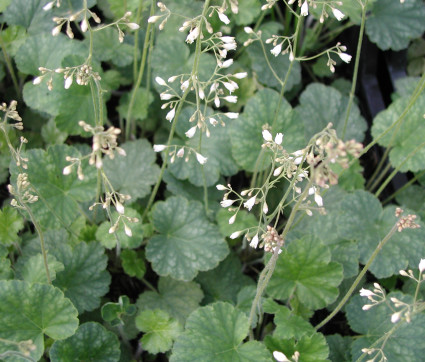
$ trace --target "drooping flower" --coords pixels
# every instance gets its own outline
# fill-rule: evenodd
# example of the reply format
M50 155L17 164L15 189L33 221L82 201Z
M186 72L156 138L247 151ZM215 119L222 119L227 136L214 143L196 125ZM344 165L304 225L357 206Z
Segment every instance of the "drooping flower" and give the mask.
M277 45L270 51L276 58L281 52L282 50L282 43L281 43Z
M351 61L352 57L352 56L346 53L338 53L339 56L344 62L349 63Z
M305 0L301 7L301 16L308 16L309 13L308 4L307 0Z
M341 12L341 11L335 8L332 8L332 10L333 14L338 21L340 21L344 18L345 14Z
M244 207L248 209L250 211L254 205L256 200L256 196L253 196L244 203Z

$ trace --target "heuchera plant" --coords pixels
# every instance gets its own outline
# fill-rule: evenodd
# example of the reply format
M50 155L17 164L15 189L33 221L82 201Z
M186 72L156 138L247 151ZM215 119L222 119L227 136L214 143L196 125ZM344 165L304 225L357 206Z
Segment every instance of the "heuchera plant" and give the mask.
M6 361L81 361L329 361L420 361L425 352L424 329L425 213L425 78L424 57L425 5L421 0L171 0L160 2L137 0L2 0L0 40L1 62L0 180L3 186L0 226L0 359ZM383 95L375 86L375 96L388 102L377 110L368 106L368 88L362 72L371 60L363 44L380 53L379 67L384 68L388 53L404 59L404 76L394 81L394 90Z

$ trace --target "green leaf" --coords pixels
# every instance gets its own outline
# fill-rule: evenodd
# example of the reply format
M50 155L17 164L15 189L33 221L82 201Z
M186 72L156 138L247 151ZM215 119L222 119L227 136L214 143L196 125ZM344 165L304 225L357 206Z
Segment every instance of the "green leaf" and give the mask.
M62 66L62 62L67 56L75 54L80 54L84 55L86 51L85 47L81 42L72 40L62 34L54 37L49 33L44 33L27 38L24 44L19 49L15 58L18 69L23 73L37 76L41 74L39 70L39 66L54 70Z
M389 157L391 164L402 172L411 171L415 172L425 169L425 146L424 144L425 134L423 126L423 118L425 103L425 95L421 94L405 116L400 126L395 127L378 141L379 144L386 147L391 146ZM375 140L395 122L396 122L409 103L411 97L402 97L394 102L385 110L379 113L373 121L372 134Z
M136 92L135 99L137 100L134 104L132 108L131 118L140 121L142 121L146 119L148 115L148 109L154 98L152 93L143 87L139 87ZM127 119L128 108L133 91L125 93L120 99L119 104L117 108L120 115L122 119Z
M249 317L253 301L255 297L257 290L256 285L252 284L245 286L240 289L237 295L236 301L236 305L235 306L240 310L244 312L247 317ZM258 314L256 313L255 312L254 317L252 323L252 328L256 328L258 319Z
M267 289L268 294L277 299L287 299L293 294L308 307L312 309L319 309L324 307L333 302L338 296L338 287L343 277L341 265L330 261L331 255L329 249L313 236L306 236L301 239L295 240L290 243L286 252L281 255L277 261L276 268Z
M311 83L300 96L300 104L296 109L304 123L305 135L306 140L309 140L312 136L321 131L331 122L339 137L342 137L345 120L348 101L348 97L343 96L340 92L332 87L327 86L317 83ZM347 125L345 137L346 140L353 139L362 142L367 126L366 122L360 114L359 108L353 103Z
M365 265L379 243L388 233L397 221L395 214L395 207L391 206L383 210L379 200L369 193L359 190L347 196L341 201L339 215L337 216L336 223L338 234L344 238L356 240L360 253L360 262ZM390 277L391 275L398 274L399 270L406 269L408 265L416 268L421 255L425 255L425 247L423 244L424 232L422 227L418 229L408 229L395 233L378 254L370 267L370 271L379 278Z
M316 333L312 335L305 335L298 340L294 339L282 339L270 336L266 336L265 343L269 350L282 352L290 359L296 351L299 352L299 362L321 362L328 361L327 357L329 353L329 349L326 343L325 337L320 333Z
M413 184L406 188L399 190L396 195L396 200L399 205L402 205L409 209L414 211L421 219L425 219L425 210L423 206L425 203L425 187L418 185Z
M137 277L138 279L142 279L146 271L146 267L143 256L142 252L137 252L133 250L126 249L121 252L120 256L123 268L126 274L132 277Z
M43 258L42 254L37 254L25 259L21 262L22 257L14 268L16 268L16 272L20 278L28 282L33 283L41 283L48 284L47 276ZM64 265L60 262L52 255L47 255L47 262L51 281L56 280L56 273L64 270Z
M137 309L135 305L130 303L130 299L124 295L125 296L120 296L117 303L113 303L111 302L107 303L102 306L101 311L102 319L108 322L113 326L122 325L124 324L123 318L126 316L131 316L135 314Z
M296 151L304 146L304 131L303 126L288 102L280 97L278 93L270 89L263 89L255 94L247 103L242 114L236 120L232 121L230 130L232 147L232 154L239 165L248 171L260 171L265 169L271 162L267 154L261 147L264 141L262 135L263 127L267 125L270 127L274 125L270 131L274 136L278 131L291 136L284 137L282 146L289 152ZM276 109L280 104L279 111L275 121L275 117Z
M255 362L271 361L271 355L263 345L257 341L241 343L247 336L249 327L248 320L244 313L238 310L228 303L223 302L219 302L198 309L191 314L187 320L185 332L179 336L174 345L170 361L173 362L196 361L215 362L257 361Z
M229 220L235 213L223 208L219 210L216 216L217 221L220 231L224 236L229 237L233 233L237 231L249 228L258 227L258 221L252 213L248 213L247 211L243 210L238 211L236 220L233 224L229 224Z
M110 61L118 67L124 67L130 65L133 60L133 46L125 42L119 42L118 30L114 27L110 27L99 31L92 32L93 38L93 57L100 62ZM123 17L123 14L119 15Z
M48 145L63 144L69 135L65 132L62 132L57 128L55 123L53 119L51 118L50 118L47 123L43 125L41 131L41 135L43 139L46 143Z
M5 339L17 342L31 339L34 343L37 349L30 352L30 356L35 360L39 360L43 354L44 350L43 333L53 339L63 339L73 335L78 326L77 311L68 298L67 300L59 289L47 284L33 284L23 281L12 280L14 281L0 281L0 317L1 321L0 328L0 336L3 340L0 343L0 353L17 349L16 345L3 343Z
M274 46L265 44L265 55L261 46L257 41L249 46L246 50L251 61L253 71L255 72L258 78L259 82L266 86L280 90L283 82L286 76L290 66L293 66L287 80L285 90L286 92L290 91L293 87L301 82L301 68L299 62L295 61L291 63L287 54L275 57L270 51ZM277 34L281 29L281 25L277 23L271 22L260 27L263 33L262 38L265 39L269 38L273 34ZM266 56L275 73L281 81L277 80L273 73L270 69L264 57Z
M148 291L141 294L137 301L138 310L153 309L158 308L167 312L172 317L178 320L184 326L186 319L190 313L197 309L204 295L199 285L194 282L184 282L175 280L169 277L160 277L158 284L158 292Z
M36 149L29 150L26 154L29 160L27 173L29 181L36 190L40 198L38 201L30 205L33 212L37 217L38 221L47 228L57 228L61 225L68 226L79 216L81 211L79 202L92 200L96 194L96 168L88 166L87 161L82 162L82 166L84 177L82 181L78 179L76 170L69 175L63 175L63 168L69 164L66 160L66 156L81 158L81 154L73 147L65 145L57 145L50 147L46 150ZM12 177L14 184L19 171L15 165L11 170Z
M24 28L20 26L11 26L2 30L2 39L6 50L9 56L15 57L17 52L22 45L25 41L28 36Z
M422 0L411 0L403 2L390 0L380 0L373 3L371 10L371 14L367 17L366 24L366 33L371 41L377 44L380 49L385 50L391 49L397 51L408 47L410 40L421 36L425 30L425 23L423 20L425 17L425 6Z
M376 353L369 355L364 355L361 349L370 347L381 348L388 361L395 361L402 360L408 362L420 361L425 352L425 348L422 337L425 332L425 317L424 313L411 315L411 323L406 323L403 319L395 324L391 322L391 316L395 311L392 303L382 303L366 311L362 310L363 305L367 303L367 299L357 295L352 298L346 309L346 314L350 325L353 330L362 336L357 336L352 345L352 354L353 360L356 360L362 355L367 358L372 358ZM396 292L387 295L387 299L396 298L408 304L412 303L412 297Z
M113 333L106 330L103 326L98 323L92 322L81 324L74 335L64 340L56 341L52 346L50 352L51 362L97 361L108 362L118 362L120 359L120 344L117 336Z
M254 23L256 18L261 12L261 2L258 0L238 0L238 10L239 10L237 14L232 14L232 18L235 19L235 23L238 25L248 25Z
M132 235L130 238L125 232L124 226L120 220L118 228L114 233L109 233L109 229L114 225L117 220L121 215L115 211L111 215L111 221L105 221L99 226L96 232L96 238L105 248L110 249L116 247L118 242L121 248L136 248L140 246L143 240L144 231L142 223L139 222L135 223L126 222L126 225L132 230ZM140 220L141 216L134 210L126 206L125 211L125 215L132 218L136 218Z
M299 339L308 333L310 335L314 333L314 327L306 320L290 311L287 307L283 306L279 306L279 310L275 313L274 322L276 327L273 333L273 337L278 338L284 339L288 339L292 338Z
M24 226L22 218L18 213L16 209L6 206L0 211L0 244L7 246L11 245L19 240L18 233Z
M201 285L205 294L204 302L209 303L217 301L226 301L234 303L237 299L237 295L243 287L254 284L252 279L242 273L242 266L238 257L232 253L214 269L207 272L200 273L196 279Z
M331 335L325 336L330 349L329 359L332 361L348 362L352 361L350 350L351 345L353 341L353 338L349 336L342 336L338 334L333 334L335 335Z
M129 194L134 199L144 197L150 193L151 187L157 180L159 173L159 167L155 164L156 156L149 142L143 138L139 140L125 143L121 146L126 152L126 157L118 156L111 160L107 158L104 161L104 169L108 178L115 190L125 194Z
M182 332L182 328L178 321L170 317L167 312L159 309L147 310L141 312L136 318L136 327L145 333L140 341L144 349L145 349L152 354L156 354L160 352L165 352L171 349L173 342Z
M65 244L58 244L55 249L49 251L55 256L58 261L64 264L65 270L57 273L57 277L53 284L64 291L66 297L70 299L78 310L80 314L85 311L91 311L100 306L100 298L108 292L111 279L110 274L106 271L107 261L107 257L104 253L104 249L99 243L93 242L88 244L81 242L73 248Z
M172 275L172 277L179 280L190 281L197 275L198 271L204 271L212 269L227 256L228 252L227 244L220 234L217 227L209 222L204 214L202 204L194 201L188 201L181 197L171 197L167 201L156 203L152 212L153 224L155 228L159 233L150 239L146 249L146 258L152 263L152 267L159 275L164 276Z

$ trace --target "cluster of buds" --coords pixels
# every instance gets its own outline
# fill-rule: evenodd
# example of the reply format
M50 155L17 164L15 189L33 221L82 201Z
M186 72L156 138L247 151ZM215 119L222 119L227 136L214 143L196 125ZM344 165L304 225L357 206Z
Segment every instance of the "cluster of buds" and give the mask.
M412 305L409 304L402 301L397 298L393 297L390 297L390 301L393 303L395 308L399 309L398 311L394 312L391 316L391 321L392 323L396 323L402 318L408 323L412 322L411 321L412 309Z
M294 37L295 36L282 36L272 35L272 37L268 39L267 39L265 43L268 44L272 43L273 47L270 51L272 55L273 54L276 58L279 54L287 54L289 51L289 60L292 62L295 58L292 48L292 42L291 42ZM284 47L287 42L287 45L284 49Z
M318 5L321 5L322 7L321 15L319 20L322 24L325 19L329 16L327 12L327 8L329 8L337 20L340 21L346 16L339 10L335 7L343 5L341 1L331 1L327 2L312 0L289 0L287 5L292 5L297 1L298 6L301 8L300 13L301 16L308 16L309 12L309 6L316 9Z
M373 307L382 303L386 300L386 295L385 290L377 283L373 283L374 289L372 290L361 288L360 292L360 296L364 297L368 297L366 298L373 303L370 304L366 304L361 308L365 311L371 309Z
M114 159L116 151L120 156L126 156L125 150L118 146L117 140L117 136L121 133L120 129L114 127L110 127L105 132L104 127L100 126L93 127L83 121L79 121L79 125L84 129L84 131L92 133L93 137L92 149L92 153L90 154L89 163L91 165L95 165L99 169L103 166L102 157L103 155L107 155L110 159Z
M261 237L262 241L263 240L260 244L260 248L263 247L266 252L268 252L275 253L277 247L279 251L279 255L281 252L281 248L284 244L284 240L283 239L279 234L276 229L268 225L266 233L264 233ZM257 246L252 245L251 246L252 242L251 240L250 246L254 247L255 248Z
M58 8L60 7L60 0L53 0L55 1L51 1L47 3L47 4L43 6L43 10L46 11L50 10L51 9L55 6Z
M13 124L9 123L10 126L15 128L18 130L23 130L23 124L22 119L19 115L16 109L17 105L17 101L16 100L12 100L9 105L8 107L7 104L3 102L0 106L0 111L4 112L5 114L4 120L3 123L5 123L7 119L12 119L17 122Z
M168 148L169 148L173 149L168 153L171 158L170 159L170 163L174 163L177 156L177 158L181 158L185 157L185 162L188 162L191 154L193 152L199 164L203 165L207 162L207 158L203 156L199 153L194 150L193 148L185 146L169 146L158 144L160 145L154 145L153 148L155 152L161 152ZM189 151L185 155L185 150Z
M65 167L64 167L63 171L63 175L68 175L71 173L74 166L77 165L77 176L80 181L84 180L84 175L82 169L81 158L66 156L66 161L71 163Z
M410 214L406 216L402 216L400 215L404 212L403 211L402 209L398 207L395 212L395 217L399 218L396 225L397 225L397 231L400 232L405 229L413 229L420 228L420 225L415 222L417 216L413 214Z
M72 30L71 23L75 21L83 16L80 26L82 32L87 32L89 24L88 20L91 16L95 22L99 24L101 20L97 15L97 14L87 9L83 9L67 17L53 17L52 21L57 24L52 30L52 35L57 36L61 31L63 26L66 24L66 34L70 39L74 39L74 34Z
M368 360L368 361L372 362L376 361L383 362L389 361L388 360L383 351L382 348L365 348L361 349L362 353L369 355L376 353L374 357L373 358Z
M11 205L16 208L25 209L24 204L29 203L33 203L38 200L38 196L32 194L30 190L30 183L28 180L28 175L25 173L19 173L17 179L17 189L9 184L8 189L11 195L15 196L15 198L11 200Z
M335 71L335 67L336 63L331 57L331 53L333 53L337 54L340 58L340 59L346 63L350 63L352 56L346 53L347 47L342 45L338 42L333 48L329 49L326 53L328 57L328 60L327 65L332 73L336 72Z
M256 41L261 41L262 32L263 31L259 30L256 32L250 27L246 26L248 27L244 27L244 29L245 33L252 36L252 37L246 40L243 44L246 47Z
M32 339L27 340L21 341L17 343L19 351L25 356L28 357L30 356L31 352L35 351L37 348L35 344Z
M171 15L171 11L161 2L157 2L157 5L161 13L164 13L161 15L155 15L148 18L148 23L155 23L161 20L161 22L159 26L159 30L163 30L164 27L167 22L170 15Z

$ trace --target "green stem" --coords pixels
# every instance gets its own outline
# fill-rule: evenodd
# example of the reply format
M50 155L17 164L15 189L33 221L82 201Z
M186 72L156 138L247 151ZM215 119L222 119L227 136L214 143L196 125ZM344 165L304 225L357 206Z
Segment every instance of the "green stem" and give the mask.
M393 199L399 193L408 188L414 183L416 182L418 178L419 178L425 174L425 170L424 170L417 174L410 180L386 199L381 203L384 205L385 205Z
M149 49L149 38L151 34L152 23L148 23L143 46L142 58L138 73L138 76L133 88L130 100L126 117L125 140L129 140L132 127L132 112L137 92L142 80L144 72L148 49ZM154 5L152 1L150 13L150 16L153 16L154 12Z
M381 173L380 173L379 177L376 178L372 185L366 186L367 190L371 192L378 186L380 182L385 176L391 168L391 164L389 162Z
M353 292L360 282L363 277L369 269L378 254L384 246L387 243L397 230L397 224L395 224L384 238L380 241L378 245L362 270L357 277L350 288L334 310L331 314L315 327L316 330L320 329L334 317L346 303Z
M385 188L395 175L399 172L402 167L410 158L424 147L425 147L425 142L424 142L419 145L411 152L407 155L405 159L401 162L387 178L376 192L375 195L376 197L380 197L379 196Z
M139 51L138 44L139 33L138 29L135 33L134 38L133 60L133 82L136 83L137 79L138 59L138 49ZM136 23L138 24L140 23L142 10L143 4L143 0L140 0L136 16Z
M358 76L359 64L361 53L362 42L364 34L366 15L366 8L368 0L366 0L364 6L362 2L362 15L359 35L356 54L356 57L352 82L352 86L350 92L349 99L346 112L343 131L341 137L342 140L344 140L347 128L349 117L354 99L357 81Z
M8 71L11 76L15 91L20 100L22 98L20 89L12 63L6 49L2 35L2 30L0 30L0 46L1 46L4 57Z

